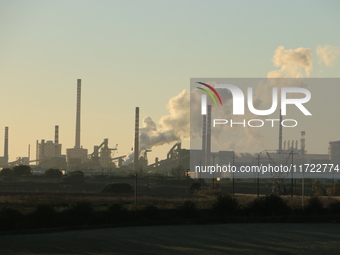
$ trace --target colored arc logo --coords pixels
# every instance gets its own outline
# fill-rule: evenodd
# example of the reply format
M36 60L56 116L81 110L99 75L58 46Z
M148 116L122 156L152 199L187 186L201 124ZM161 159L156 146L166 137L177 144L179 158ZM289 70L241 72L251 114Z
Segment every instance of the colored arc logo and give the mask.
M197 83L205 86L211 90L216 96L218 99L221 106L222 106L222 101L219 94L218 93L213 87L207 84L201 82L197 82ZM209 90L199 87L197 87L197 88L202 90L208 94L211 98L213 100L214 104L217 104L216 100L214 96Z

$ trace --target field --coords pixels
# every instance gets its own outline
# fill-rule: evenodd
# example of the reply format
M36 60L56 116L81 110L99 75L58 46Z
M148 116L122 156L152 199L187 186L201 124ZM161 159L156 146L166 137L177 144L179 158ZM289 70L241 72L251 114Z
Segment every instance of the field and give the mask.
M26 255L43 254L58 255L76 254L89 255L100 254L104 255L115 254L232 254L339 254L340 240L340 229L338 224L222 224L217 225L197 225L175 226L137 227L75 231L44 234L33 234L23 235L1 236L0 241L0 254L19 254Z

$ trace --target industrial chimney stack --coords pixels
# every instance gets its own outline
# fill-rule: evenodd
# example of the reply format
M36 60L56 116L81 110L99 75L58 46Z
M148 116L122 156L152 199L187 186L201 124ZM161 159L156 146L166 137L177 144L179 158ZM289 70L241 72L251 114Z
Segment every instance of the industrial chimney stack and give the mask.
M139 163L139 107L136 107L135 112L135 133L134 150L134 167L137 172L139 167L138 161Z
M7 164L8 164L8 158L9 160L8 151L8 127L5 127L5 131L4 144L4 163Z
M281 154L282 152L282 119L281 108L280 111L280 116L279 131L279 144L278 153ZM288 145L288 150L289 148L289 143Z
M204 166L206 165L206 140L207 142L206 136L207 138L206 129L207 125L206 120L206 115L201 115L203 116L203 120L202 137L202 148L203 162L200 163Z
M301 148L301 154L304 155L305 153L305 133L306 133L305 131L301 131L301 138L300 142Z
M55 144L59 144L59 126L57 125L55 125L55 137L54 142Z
M211 105L208 105L207 116L207 129L206 146L206 163L209 167L210 163L211 149Z
M75 144L75 148L80 148L80 130L81 112L81 79L78 79L77 82L77 102L76 119L76 131Z

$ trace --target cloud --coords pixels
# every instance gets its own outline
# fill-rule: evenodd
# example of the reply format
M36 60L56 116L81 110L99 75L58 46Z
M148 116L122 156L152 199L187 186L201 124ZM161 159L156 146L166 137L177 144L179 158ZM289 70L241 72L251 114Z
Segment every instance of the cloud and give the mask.
M290 49L286 50L283 46L279 46L275 51L273 58L273 62L276 67L280 67L280 70L274 70L268 73L267 78L300 78L309 76L312 69L312 58L311 56L312 50L308 48L302 48L302 47L295 49Z
M320 62L325 64L327 66L332 66L334 61L335 60L337 55L340 54L340 47L336 47L329 45L325 45L323 46L319 45L316 51L319 58Z

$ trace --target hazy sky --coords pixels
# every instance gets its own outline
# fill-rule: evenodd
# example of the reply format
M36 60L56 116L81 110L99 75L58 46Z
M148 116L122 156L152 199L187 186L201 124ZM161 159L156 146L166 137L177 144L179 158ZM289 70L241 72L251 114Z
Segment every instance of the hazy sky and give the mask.
M168 100L190 86L190 77L266 77L269 72L279 68L274 66L272 60L275 50L282 45L285 49L308 48L312 49L313 67L310 77L339 77L340 69L339 55L328 68L317 60L316 50L319 45L340 46L340 5L339 1L210 1L166 1L138 0L134 1L36 0L0 0L0 79L3 108L0 121L0 145L2 141L4 126L10 126L10 161L19 156L27 156L27 146L31 143L31 155L35 159L35 142L39 139L54 140L54 125L60 125L60 141L63 145L63 151L74 146L76 94L76 79L82 79L82 126L81 143L91 154L94 145L100 144L105 137L113 148L118 143L118 154L122 155L130 151L133 141L134 119L134 108L139 105L141 117L150 116L155 122L168 113L166 107ZM152 163L155 156L164 158L169 146L152 151L149 158ZM340 139L340 134L335 134L334 140Z

